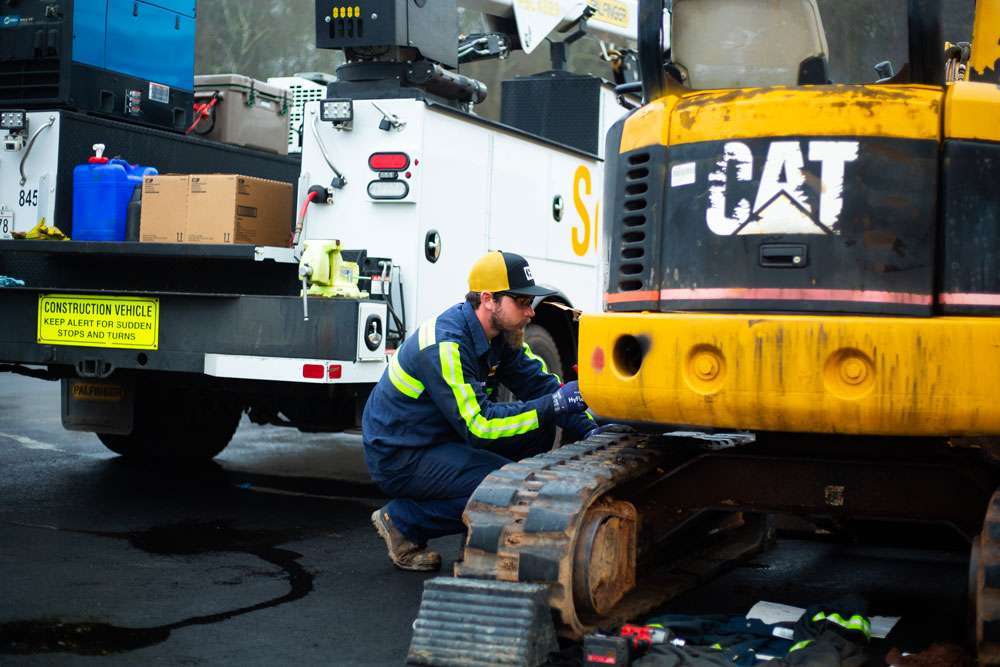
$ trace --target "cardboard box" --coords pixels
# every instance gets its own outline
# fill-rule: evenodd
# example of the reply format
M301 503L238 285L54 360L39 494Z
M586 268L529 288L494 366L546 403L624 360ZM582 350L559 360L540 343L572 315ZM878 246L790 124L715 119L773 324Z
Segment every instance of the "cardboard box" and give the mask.
M187 215L187 200L189 185L187 176L144 176L143 185L140 224L140 242L173 243L183 242Z
M192 175L165 175L149 176L144 179L140 233L141 242L176 242L222 244L234 243L283 247L288 245L292 230L292 186L288 183L232 174L196 174Z

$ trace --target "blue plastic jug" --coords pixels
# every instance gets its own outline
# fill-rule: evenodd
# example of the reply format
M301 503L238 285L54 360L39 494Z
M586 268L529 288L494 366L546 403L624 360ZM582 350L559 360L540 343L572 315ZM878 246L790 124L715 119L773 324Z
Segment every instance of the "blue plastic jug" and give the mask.
M73 176L73 222L71 236L74 241L124 241L126 237L126 221L127 207L135 187L141 186L144 176L158 174L157 168L132 164L122 159L109 159L102 156L104 145L94 145L96 155L89 158L88 163L75 166Z

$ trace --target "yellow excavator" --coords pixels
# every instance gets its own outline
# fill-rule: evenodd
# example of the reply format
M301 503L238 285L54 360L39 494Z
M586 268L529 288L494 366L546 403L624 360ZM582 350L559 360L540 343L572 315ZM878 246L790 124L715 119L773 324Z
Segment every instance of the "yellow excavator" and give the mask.
M735 560L767 546L776 514L798 515L832 524L862 520L947 524L970 543L970 591L980 665L1000 665L1000 500L997 459L1000 455L1000 208L1000 0L977 0L971 43L945 43L939 1L907 0L908 61L896 71L882 64L877 83L832 85L822 15L813 0L640 0L638 48L643 104L614 127L608 136L604 207L609 268L604 314L583 316L580 323L579 380L588 405L603 418L632 425L507 466L488 477L471 498L464 517L469 531L454 582L505 582L525 596L541 595L554 613L560 634L570 638L635 617ZM426 615L422 607L410 659L435 663L430 649L417 647ZM463 589L470 619L490 587Z

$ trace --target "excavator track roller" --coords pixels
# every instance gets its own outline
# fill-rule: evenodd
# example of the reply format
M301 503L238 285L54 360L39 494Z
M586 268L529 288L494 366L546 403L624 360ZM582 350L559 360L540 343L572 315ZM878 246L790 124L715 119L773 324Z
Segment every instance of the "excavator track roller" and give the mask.
M579 614L598 618L610 612L613 608L636 583L637 514L633 504L602 499L588 510L583 519L577 540L574 557L576 568L573 584L574 601Z

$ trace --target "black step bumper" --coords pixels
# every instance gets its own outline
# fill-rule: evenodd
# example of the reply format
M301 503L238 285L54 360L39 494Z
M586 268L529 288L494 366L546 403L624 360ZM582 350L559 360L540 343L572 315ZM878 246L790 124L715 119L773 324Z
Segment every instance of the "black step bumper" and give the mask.
M367 301L352 299L309 298L309 321L304 320L302 298L293 296L260 296L256 295L158 292L118 292L24 287L0 289L0 363L76 366L96 359L117 369L136 369L204 373L206 354L354 361L357 357L359 305ZM158 300L159 312L156 349L130 349L39 343L39 297L52 294L71 295L151 297Z

